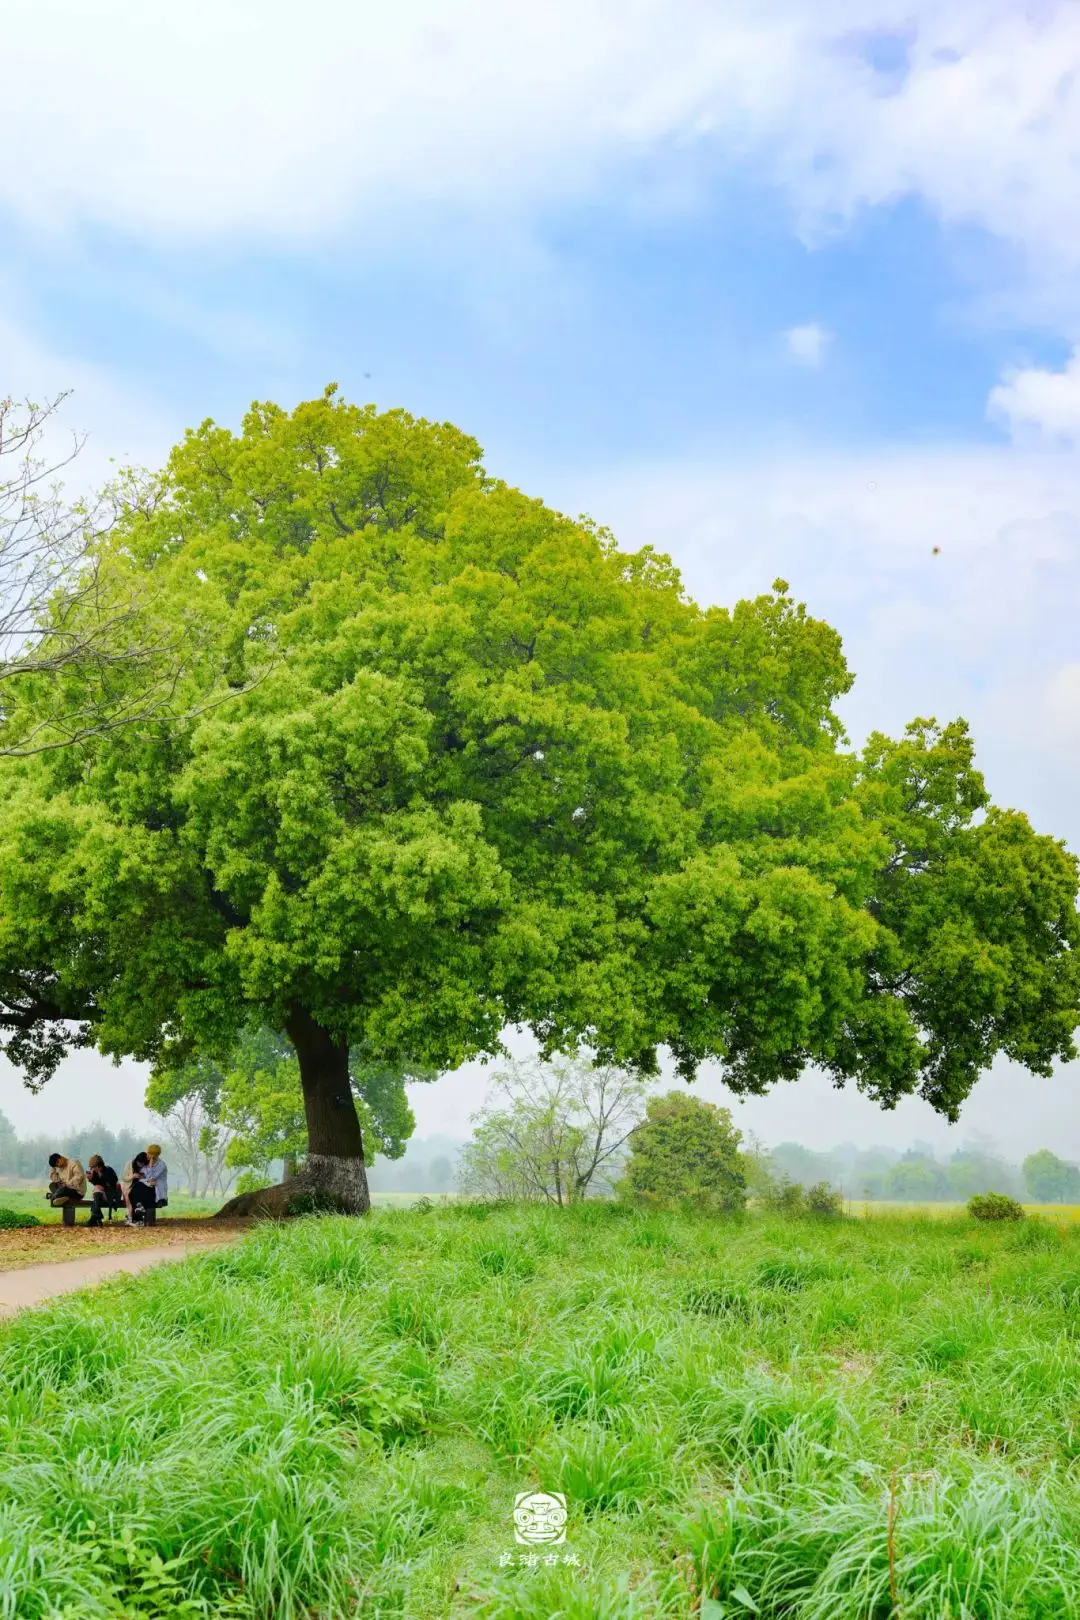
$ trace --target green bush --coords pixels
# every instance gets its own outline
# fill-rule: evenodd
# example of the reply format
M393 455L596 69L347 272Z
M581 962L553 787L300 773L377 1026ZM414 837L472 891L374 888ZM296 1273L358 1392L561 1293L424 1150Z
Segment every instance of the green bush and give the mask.
M646 1205L672 1205L681 1209L703 1209L718 1213L743 1210L747 1190L738 1154L741 1133L734 1127L730 1111L675 1091L648 1101L644 1120L632 1131L625 1176L619 1185L620 1195Z
M785 1175L762 1191L762 1200L766 1208L781 1215L788 1216L798 1216L807 1212L806 1196L802 1184L791 1180Z
M843 1214L843 1195L826 1182L822 1181L815 1184L807 1189L805 1197L807 1211L815 1215L829 1217L837 1217Z
M967 1208L972 1217L981 1221L1018 1221L1024 1219L1025 1211L1020 1204L1008 1196L993 1192L982 1194L976 1194L968 1201Z
M38 1218L30 1213L18 1212L6 1207L0 1207L0 1230L10 1230L35 1227L41 1224Z
M237 1196L248 1193L256 1192L273 1185L271 1178L259 1172L252 1170L244 1171L238 1178L235 1185L234 1192Z

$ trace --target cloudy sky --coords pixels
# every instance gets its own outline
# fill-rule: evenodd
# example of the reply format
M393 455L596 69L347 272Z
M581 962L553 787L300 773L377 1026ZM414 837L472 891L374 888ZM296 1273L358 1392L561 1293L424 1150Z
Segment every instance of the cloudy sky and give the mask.
M1080 847L1080 7L1069 0L905 0L551 0L535 8L481 0L310 0L301 8L275 0L7 0L1 46L8 139L0 176L0 393L73 389L67 418L91 435L83 466L95 474L113 458L155 463L186 427L210 415L232 425L254 397L290 404L337 380L346 396L453 420L482 440L490 469L565 510L590 512L634 546L647 540L672 553L701 600L729 602L782 576L842 633L858 681L844 711L853 737L921 715L970 719L994 796ZM936 1130L922 1104L888 1117L808 1081L741 1112L766 1138L905 1140ZM978 1088L963 1122L1010 1141L1039 1134L1080 1154L1076 1069L1047 1082L1002 1070ZM58 1127L76 1113L136 1117L140 1077L78 1062L37 1101L0 1077L0 1106L25 1129ZM422 1130L460 1126L484 1088L473 1076L443 1081L418 1100Z

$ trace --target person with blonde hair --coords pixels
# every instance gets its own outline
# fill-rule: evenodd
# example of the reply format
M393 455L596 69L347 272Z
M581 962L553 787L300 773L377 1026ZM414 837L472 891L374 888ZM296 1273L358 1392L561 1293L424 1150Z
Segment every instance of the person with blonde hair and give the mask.
M142 1180L151 1187L155 1195L156 1208L160 1209L168 1204L168 1190L167 1167L161 1156L161 1147L157 1144L149 1144L145 1150L148 1162L142 1172Z

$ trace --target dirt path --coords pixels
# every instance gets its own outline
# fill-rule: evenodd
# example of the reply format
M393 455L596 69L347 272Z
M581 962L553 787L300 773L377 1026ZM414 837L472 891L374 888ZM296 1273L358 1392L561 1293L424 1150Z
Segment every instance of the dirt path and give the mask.
M65 1228L56 1222L25 1229L0 1230L0 1274L19 1268L35 1267L50 1262L70 1261L113 1254L123 1254L180 1244L188 1247L194 1242L217 1243L250 1229L251 1221L221 1222L204 1218L171 1217L159 1221L151 1228L129 1226L117 1220L94 1229L82 1222L73 1228Z
M58 1295L93 1286L103 1280L120 1274L137 1273L153 1265L181 1260L191 1253L205 1252L211 1245L204 1240L135 1249L130 1252L88 1256L75 1260L28 1266L0 1274L0 1319L24 1308L43 1303Z

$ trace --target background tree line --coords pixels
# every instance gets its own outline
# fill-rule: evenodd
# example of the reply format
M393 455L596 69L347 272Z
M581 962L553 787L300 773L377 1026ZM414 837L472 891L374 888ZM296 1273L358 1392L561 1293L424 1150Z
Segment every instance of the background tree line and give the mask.
M658 1097L646 1081L610 1067L568 1060L548 1064L513 1064L496 1074L488 1104L474 1117L475 1133L462 1150L458 1182L461 1191L479 1196L566 1204L588 1197L626 1196L702 1200L732 1207L750 1198L783 1206L801 1186L824 1205L832 1191L848 1198L910 1202L966 1202L971 1196L992 1191L1035 1202L1068 1203L1080 1201L1080 1167L1041 1148L1016 1166L982 1145L970 1142L943 1159L926 1143L917 1143L905 1152L881 1146L862 1150L849 1143L821 1153L789 1141L769 1149L752 1137L744 1141L729 1112L680 1091Z
M49 1155L56 1151L78 1158L84 1165L91 1154L99 1153L118 1170L146 1145L146 1134L127 1127L112 1131L99 1122L92 1122L83 1127L52 1135L38 1134L21 1138L5 1115L0 1112L0 1177L45 1182Z
M859 1149L848 1143L820 1153L793 1142L784 1142L769 1150L768 1157L778 1174L805 1184L823 1181L843 1190L849 1198L911 1202L966 1202L973 1194L994 1191L1035 1202L1068 1203L1080 1201L1080 1167L1043 1148L1029 1155L1019 1164L1008 1161L984 1146L968 1143L947 1156L938 1156L930 1145L917 1142L905 1151L882 1147Z
M996 1192L1038 1203L1080 1203L1080 1167L1043 1148L1014 1165L986 1145L969 1142L946 1158L918 1141L907 1152L881 1145L863 1150L849 1143L818 1152L790 1140L770 1149L736 1130L730 1114L686 1093L659 1094L637 1075L583 1060L510 1064L495 1074L488 1102L473 1119L474 1136L465 1144L445 1135L410 1141L413 1124L401 1076L356 1061L352 1067L368 1140L381 1146L373 1183L379 1191L467 1195L562 1204L598 1197L680 1198L732 1206L751 1198L783 1208L798 1200L799 1187L824 1204L832 1190L854 1201L965 1202L976 1193ZM251 1184L290 1173L306 1151L303 1101L296 1061L286 1041L264 1029L254 1029L222 1065L197 1062L153 1075L145 1097L178 1185L197 1195L225 1194L242 1176ZM57 1150L85 1159L95 1151L119 1165L144 1145L145 1132L109 1130L99 1122L54 1136L21 1137L0 1113L0 1177L37 1180L50 1152Z

